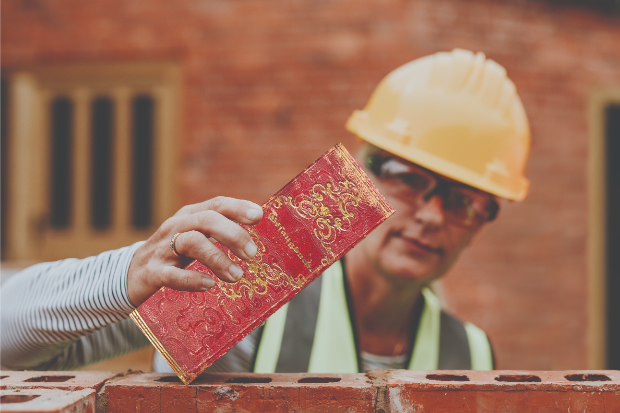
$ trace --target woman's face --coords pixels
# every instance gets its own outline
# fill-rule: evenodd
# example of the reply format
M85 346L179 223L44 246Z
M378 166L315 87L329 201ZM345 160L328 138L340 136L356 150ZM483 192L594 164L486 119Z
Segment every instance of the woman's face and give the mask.
M478 216L483 214L484 202L496 202L493 196L428 171L396 156L381 152L391 160L387 167L394 169L397 173L379 173L377 169L367 167L368 159L358 159L379 190L397 211L356 246L356 250L361 250L374 267L386 276L427 283L440 277L448 271L460 254L487 220L489 216ZM464 212L461 197L468 197L468 205L476 207ZM425 197L422 187L425 179L438 181L429 183ZM441 182L442 190L435 194L432 188L439 187L436 182ZM405 173L410 174L405 177L398 174ZM405 181L407 186L403 186L401 181Z

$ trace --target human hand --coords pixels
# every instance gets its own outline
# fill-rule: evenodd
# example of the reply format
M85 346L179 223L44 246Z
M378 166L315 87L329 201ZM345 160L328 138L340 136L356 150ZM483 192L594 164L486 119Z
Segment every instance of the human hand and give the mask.
M135 252L128 271L127 284L129 298L134 305L138 306L163 286L182 291L205 291L215 286L215 280L203 273L182 269L195 258L215 273L217 277L226 282L236 282L243 276L243 270L231 261L211 240L217 241L230 249L233 254L245 261L255 256L257 249L249 234L235 222L251 225L257 224L262 218L262 210L260 206L248 201L225 197L217 197L204 202L183 207L173 216L164 222L154 234ZM178 233L174 245L179 256L175 255L170 245L172 238Z

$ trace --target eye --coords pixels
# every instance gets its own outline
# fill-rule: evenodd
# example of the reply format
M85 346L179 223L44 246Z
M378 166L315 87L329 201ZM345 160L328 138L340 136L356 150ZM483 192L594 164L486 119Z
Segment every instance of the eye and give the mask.
M431 182L429 178L425 176L419 174L413 173L402 173L395 176L397 178L409 187L417 191L424 191L430 186Z
M448 202L447 208L451 210L456 215L463 219L471 219L475 214L474 202L472 198L466 193L453 188L450 192Z
M473 201L471 197L467 195L467 194L457 190L451 190L450 193L450 204L454 207L463 207L467 208L473 205Z
M376 155L372 156L368 156L365 160L366 167L372 171L374 175L378 177L382 177L383 173L383 166L390 158L383 157Z

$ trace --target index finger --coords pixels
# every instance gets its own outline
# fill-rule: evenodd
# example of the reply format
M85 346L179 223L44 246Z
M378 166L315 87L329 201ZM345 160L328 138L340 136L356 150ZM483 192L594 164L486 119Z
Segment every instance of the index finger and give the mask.
M253 225L257 223L261 220L263 213L262 208L258 205L250 201L237 199L229 197L219 196L203 202L185 206L178 211L174 216L183 216L210 210L217 212L226 217L241 223Z

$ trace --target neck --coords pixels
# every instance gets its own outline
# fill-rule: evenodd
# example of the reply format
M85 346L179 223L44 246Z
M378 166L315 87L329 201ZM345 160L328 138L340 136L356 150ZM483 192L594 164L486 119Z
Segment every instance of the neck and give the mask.
M353 304L361 350L380 355L392 355L405 353L412 345L411 339L414 335L411 330L419 318L421 310L420 306L415 306L420 302L423 285L409 280L404 280L396 276L384 273L372 263L368 261L368 257L360 250L355 248L347 254L345 261L346 272Z

